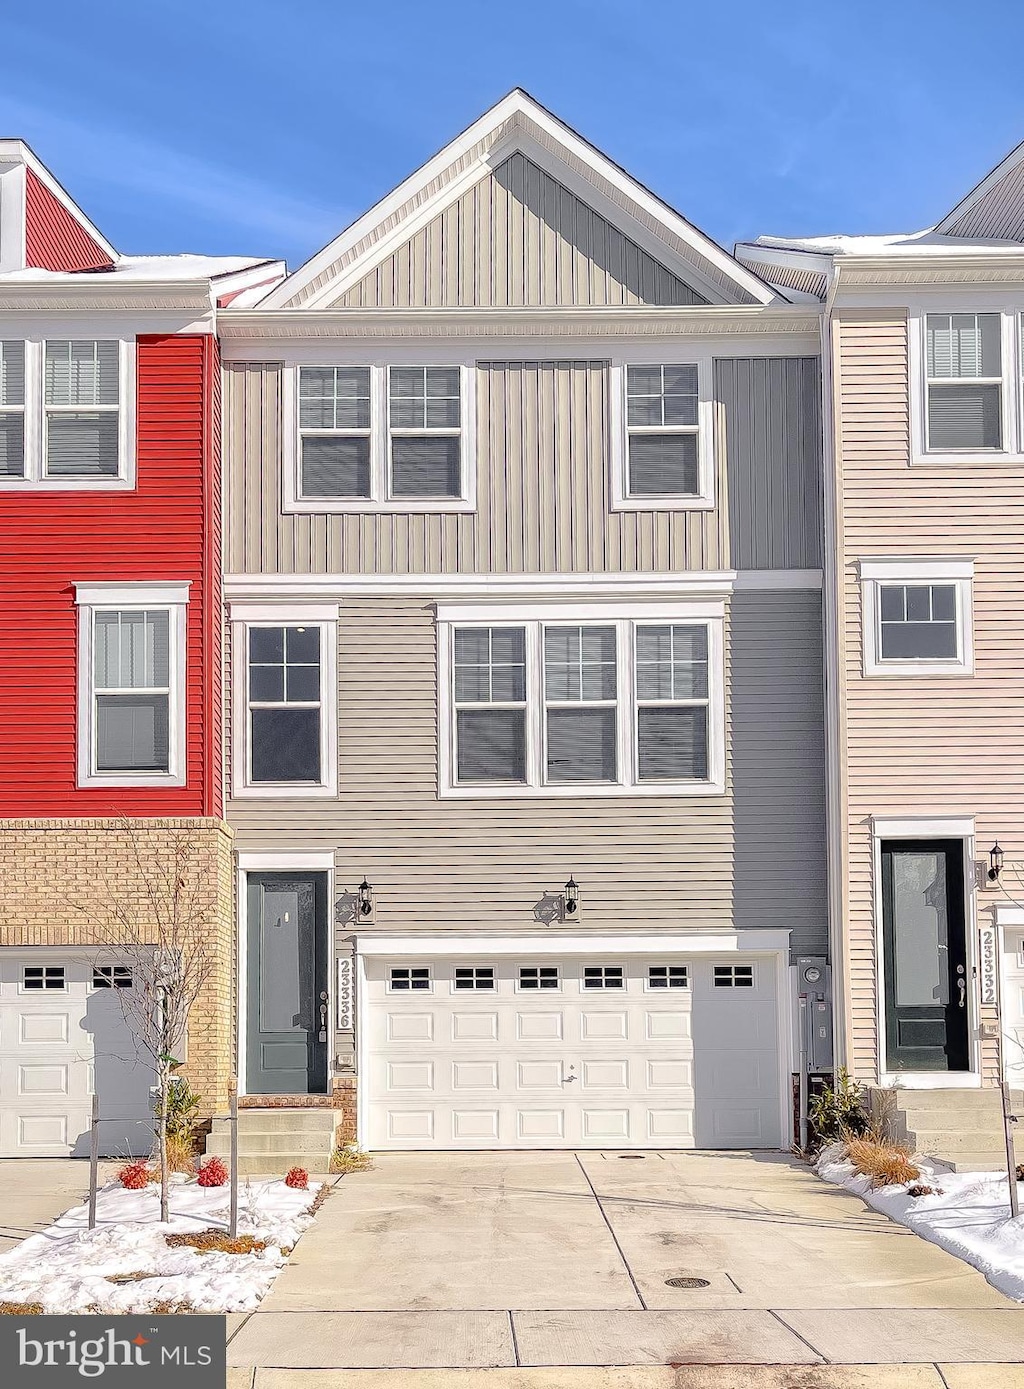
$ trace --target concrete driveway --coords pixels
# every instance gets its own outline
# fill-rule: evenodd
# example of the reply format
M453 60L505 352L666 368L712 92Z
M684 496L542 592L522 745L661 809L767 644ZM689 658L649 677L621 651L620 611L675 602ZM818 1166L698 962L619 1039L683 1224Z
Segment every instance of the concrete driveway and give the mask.
M88 1199L89 1167L86 1161L67 1159L0 1159L0 1254L25 1238L42 1230L66 1210ZM99 1180L103 1182L118 1164L102 1163Z
M979 1273L866 1207L858 1198L821 1182L802 1164L778 1154L649 1154L639 1159L611 1153L393 1154L376 1158L374 1171L344 1177L260 1309L234 1329L228 1356L245 1384L256 1366L255 1384L299 1384L298 1369L499 1371L493 1367L648 1366L723 1364L814 1366L861 1363L904 1367L876 1382L929 1385L955 1385L1021 1383L1004 1377L1024 1359L1024 1310L991 1288ZM680 1289L666 1283L677 1276L704 1279L708 1286ZM956 1378L983 1372L984 1380Z

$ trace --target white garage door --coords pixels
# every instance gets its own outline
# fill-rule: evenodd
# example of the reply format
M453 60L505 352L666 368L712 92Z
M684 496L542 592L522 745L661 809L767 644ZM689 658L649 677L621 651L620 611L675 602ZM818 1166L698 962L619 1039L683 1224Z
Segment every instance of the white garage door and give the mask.
M130 970L77 953L0 951L0 1157L88 1156L92 1092L98 1090L101 1107L101 1155L147 1154L151 1147L150 1089L153 1079L152 1068L133 1041L117 991L131 985Z
M767 958L696 959L528 958L486 961L367 958L364 1059L365 1144L371 1149L658 1147L778 1147L781 1143L775 961Z

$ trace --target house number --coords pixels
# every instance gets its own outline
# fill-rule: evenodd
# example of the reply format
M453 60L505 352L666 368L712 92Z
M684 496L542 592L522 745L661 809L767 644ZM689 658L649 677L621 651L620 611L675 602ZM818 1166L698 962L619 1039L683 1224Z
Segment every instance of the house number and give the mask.
M354 1023L353 996L353 963L351 958L339 957L337 961L337 1026L339 1031L349 1031L353 1029Z
M990 926L979 927L979 952L980 998L982 1005L994 1006L997 1001L997 980L996 976L997 962L996 939L995 928Z

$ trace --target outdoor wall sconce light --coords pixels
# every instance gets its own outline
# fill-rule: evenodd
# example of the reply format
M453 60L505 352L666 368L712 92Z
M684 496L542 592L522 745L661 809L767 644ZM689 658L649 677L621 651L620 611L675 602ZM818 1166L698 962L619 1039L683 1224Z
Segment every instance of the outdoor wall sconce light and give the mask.
M1003 852L997 840L989 851L989 864L988 877L990 881L995 882L999 879L1003 865L1003 861L1004 857Z
M565 917L569 918L577 916L579 904L579 886L571 875L565 885L563 897L563 908Z
M358 890L359 908L359 914L364 917L371 916L373 909L373 890L365 876Z

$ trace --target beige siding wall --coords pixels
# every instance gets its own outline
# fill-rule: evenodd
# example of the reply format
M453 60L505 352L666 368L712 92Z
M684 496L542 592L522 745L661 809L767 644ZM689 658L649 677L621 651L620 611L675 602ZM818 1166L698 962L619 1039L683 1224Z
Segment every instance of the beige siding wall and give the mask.
M467 191L336 301L338 307L479 307L648 304L667 305L702 303L706 300L523 154L517 152Z
M848 775L846 815L851 1018L856 1072L864 1080L874 1077L877 1049L871 816L975 815L979 855L998 837L1012 858L1024 838L1024 763L1015 749L1024 682L1018 652L1024 636L1024 614L1018 596L1024 589L1024 501L1019 468L910 466L906 319L898 313L874 314L844 310L838 324L839 484L844 535L842 544L844 619L842 632ZM866 678L862 675L862 612L856 561L862 556L974 557L974 677ZM977 901L980 920L989 919L991 902L1007 898L983 892Z
M226 366L225 418L227 433L228 572L357 573L451 572L486 573L657 571L724 568L727 562L724 511L610 512L609 501L608 370L602 361L481 362L477 368L477 512L463 515L364 514L360 515L284 515L281 510L281 365L234 362Z

